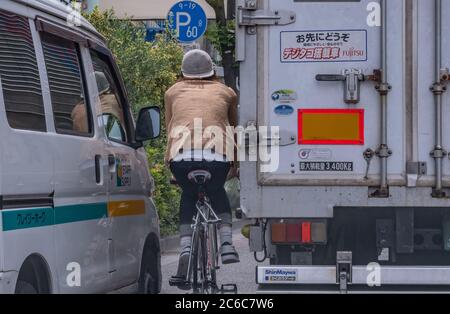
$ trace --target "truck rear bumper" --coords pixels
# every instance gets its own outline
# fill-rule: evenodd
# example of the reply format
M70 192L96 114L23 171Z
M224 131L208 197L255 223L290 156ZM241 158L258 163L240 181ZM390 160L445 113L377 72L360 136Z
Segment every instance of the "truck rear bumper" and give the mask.
M387 266L375 267L357 266L353 266L352 269L351 277L348 283L349 287L355 285L370 287L397 286L450 286L450 267L436 267L400 266L393 267ZM303 285L312 286L335 286L339 289L338 277L336 270L336 266L260 266L256 268L256 284L268 286L272 285L281 286Z

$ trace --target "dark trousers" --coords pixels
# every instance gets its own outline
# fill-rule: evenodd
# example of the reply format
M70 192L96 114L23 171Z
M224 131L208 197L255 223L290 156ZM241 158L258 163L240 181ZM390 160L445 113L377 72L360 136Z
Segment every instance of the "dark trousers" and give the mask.
M211 173L212 178L205 186L208 197L210 198L211 204L215 212L224 224L231 224L232 220L230 203L224 187L225 182L230 169L230 163L213 161L212 162L204 161L181 161L179 162L170 162L170 168L179 185L182 189L182 193L180 205L180 236L190 236L192 233L191 225L196 214L196 203L198 199L198 186L188 180L188 174L194 170L206 170Z

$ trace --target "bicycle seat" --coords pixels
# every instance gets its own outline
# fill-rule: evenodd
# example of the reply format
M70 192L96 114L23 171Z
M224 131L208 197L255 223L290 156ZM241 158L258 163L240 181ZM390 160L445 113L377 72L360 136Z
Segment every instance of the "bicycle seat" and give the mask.
M207 182L211 180L212 176L210 172L206 170L193 170L195 171L191 171L188 175L188 180L192 182L193 183L200 185L206 184Z

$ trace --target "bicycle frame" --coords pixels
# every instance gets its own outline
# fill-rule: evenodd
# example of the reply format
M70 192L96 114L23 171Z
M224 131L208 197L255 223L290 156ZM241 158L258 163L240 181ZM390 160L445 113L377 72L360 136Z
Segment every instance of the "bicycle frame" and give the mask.
M197 211L192 227L193 228L192 241L192 246L189 258L187 280L187 282L191 283L197 279L197 273L198 269L196 269L197 261L193 259L198 259L199 249L201 249L201 236L206 237L210 241L206 241L207 247L205 248L207 256L206 257L206 262L208 265L204 265L205 261L205 256L202 257L202 270L206 270L209 265L209 269L216 271L218 263L217 232L217 227L221 222L221 221L213 209L208 198L205 193L199 192L199 199L196 205ZM207 284L212 286L213 291L217 291L217 285L214 278L211 279L215 282L208 282ZM198 289L194 282L192 287L195 293ZM205 286L201 287L204 291ZM205 281L201 284L205 285Z

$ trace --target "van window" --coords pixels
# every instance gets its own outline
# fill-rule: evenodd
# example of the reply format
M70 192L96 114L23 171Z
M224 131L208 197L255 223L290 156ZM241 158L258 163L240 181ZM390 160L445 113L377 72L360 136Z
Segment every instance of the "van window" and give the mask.
M124 109L120 96L119 86L116 82L113 75L114 71L110 64L102 58L101 54L91 50L91 55L94 67L95 75L97 82L101 106L103 120L108 138L114 141L125 143L127 143L129 138L127 132L126 121Z
M90 135L92 130L91 125L90 113L85 95L83 78L78 45L73 42L53 35L48 33L42 33L41 37L44 53L50 90L56 130L59 133L85 136Z
M44 106L42 94L40 77L35 54L34 46L28 19L5 11L0 10L0 77L7 118L9 124L11 128L45 132L46 126Z

